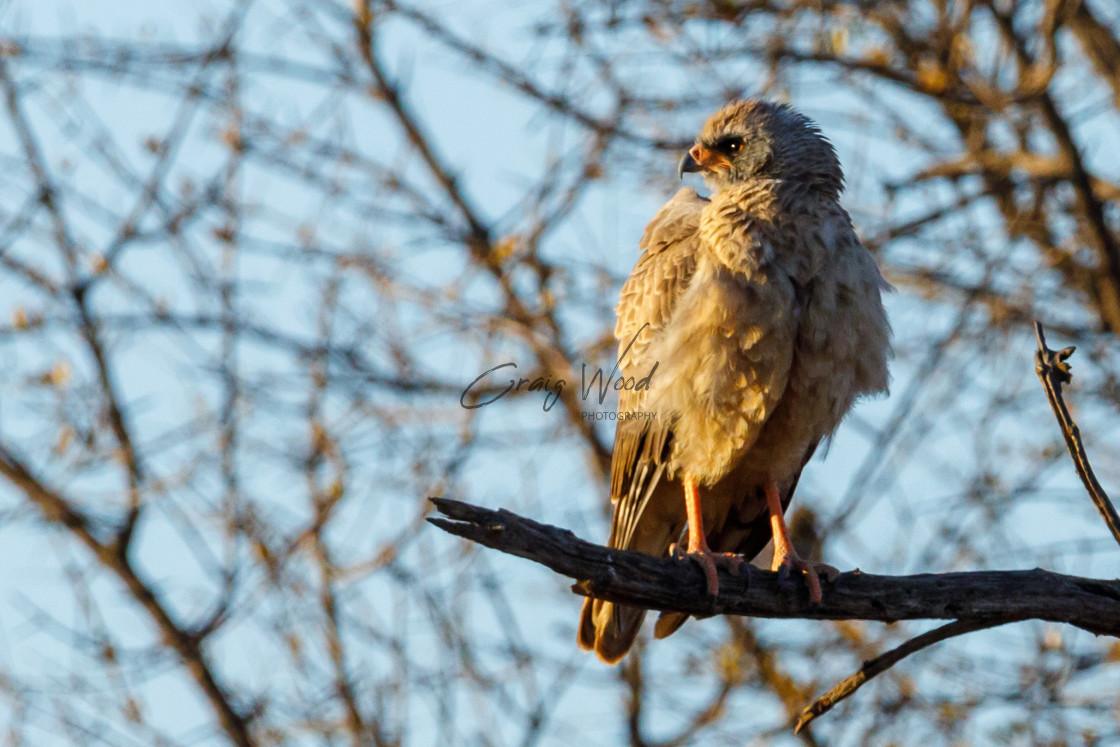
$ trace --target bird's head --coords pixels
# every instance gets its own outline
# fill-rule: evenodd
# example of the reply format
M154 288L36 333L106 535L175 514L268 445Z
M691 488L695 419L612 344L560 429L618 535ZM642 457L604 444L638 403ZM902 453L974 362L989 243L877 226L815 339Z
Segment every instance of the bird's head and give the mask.
M839 162L831 145L812 121L786 105L753 99L733 102L711 116L704 126L695 144L679 163L679 175L689 172L701 172L709 186L716 190L758 179L767 179L802 182L838 195L843 187L843 177Z

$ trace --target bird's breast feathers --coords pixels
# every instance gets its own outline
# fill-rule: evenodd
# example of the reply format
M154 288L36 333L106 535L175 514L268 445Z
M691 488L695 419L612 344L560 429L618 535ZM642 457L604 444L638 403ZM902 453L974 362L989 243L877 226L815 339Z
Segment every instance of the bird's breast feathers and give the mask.
M775 189L756 186L722 190L701 208L694 272L665 325L654 335L643 358L660 365L645 402L646 409L673 423L673 463L709 483L720 479L759 443L756 455L782 472L779 462L798 470L806 449L832 432L858 395L886 390L889 332L879 293L884 283L872 258L856 237L846 213L835 203L782 204Z
M646 396L646 407L673 422L673 461L687 466L688 471L701 479L717 479L754 443L785 390L795 343L797 316L794 287L782 273L768 274L768 265L762 264L745 274L728 268L709 253L702 252L687 291L681 296L669 325L650 343L646 356L659 364L656 378Z

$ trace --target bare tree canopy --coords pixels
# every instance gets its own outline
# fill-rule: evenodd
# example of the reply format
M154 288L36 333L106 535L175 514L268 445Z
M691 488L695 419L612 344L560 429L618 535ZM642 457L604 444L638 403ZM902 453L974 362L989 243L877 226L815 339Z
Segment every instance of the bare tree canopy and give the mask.
M1120 9L1105 0L810 2L795 0L447 4L365 0L247 0L145 3L0 2L0 502L4 572L0 592L0 723L10 744L581 744L596 745L958 743L1104 744L1120 740L1120 645L1059 622L1026 620L988 631L989 619L947 623L708 617L651 646L646 632L621 666L605 667L573 645L579 602L567 580L431 528L432 495L514 512L598 543L606 539L614 385L614 302L637 257L642 226L678 187L676 163L708 113L739 96L786 100L811 117L836 147L848 179L842 201L895 291L886 298L896 349L890 397L861 404L805 471L789 518L799 552L880 577L1019 571L1043 584L1073 577L1115 591L1118 549L1069 460L1066 438L1089 488L1117 495L1120 440ZM1037 319L1055 348L1077 345L1077 373L1054 417L1031 369ZM801 712L840 680L859 695L825 694L810 723Z

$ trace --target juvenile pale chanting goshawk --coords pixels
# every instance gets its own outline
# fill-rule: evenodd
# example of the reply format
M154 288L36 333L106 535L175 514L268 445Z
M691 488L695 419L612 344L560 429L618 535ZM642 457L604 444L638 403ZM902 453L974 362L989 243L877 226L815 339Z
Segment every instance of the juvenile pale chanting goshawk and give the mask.
M613 514L609 546L663 556L674 551L687 525L687 552L704 569L709 593L718 593L717 563L740 564L755 557L774 538L774 568L803 573L814 603L822 598L817 569L794 552L783 516L803 468L821 441L831 435L859 396L887 391L890 332L880 295L888 287L839 202L844 177L833 148L809 119L784 105L752 100L732 103L712 116L680 166L680 173L701 171L712 193L707 200L683 188L657 212L641 240L642 253L619 298L616 330L623 376L643 377L658 363L647 390L621 392L611 479ZM630 649L647 610L588 598L581 612L579 645L613 664ZM679 613L662 613L654 633L659 639L673 633L688 617Z

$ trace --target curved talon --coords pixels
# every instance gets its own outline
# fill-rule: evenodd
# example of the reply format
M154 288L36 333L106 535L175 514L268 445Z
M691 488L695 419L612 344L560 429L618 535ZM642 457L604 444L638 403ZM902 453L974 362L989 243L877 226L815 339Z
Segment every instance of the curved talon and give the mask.
M816 563L815 565L818 573L825 578L826 582L830 584L836 581L836 580L842 573L839 569L831 565L824 563Z
M734 577L739 577L741 573L746 572L749 576L750 565L741 555L731 552L726 553L718 553L715 555L717 562L725 562L729 572Z
M779 572L779 583L782 583L791 576L791 569L804 574L809 591L811 604L820 604L822 600L821 574L830 583L840 575L840 571L831 565L803 560L795 553L791 551L780 557L776 556L771 569Z
M719 587L718 572L713 554L709 551L687 552L686 557L698 563L705 573L708 594L713 597L718 595Z
M738 554L729 552L725 553L718 553L705 549L697 551L684 551L675 543L670 545L669 551L671 556L677 559L686 559L698 563L705 574L708 594L712 596L718 595L719 588L718 573L718 566L724 566L732 576L737 577L745 570L749 573L749 564Z

